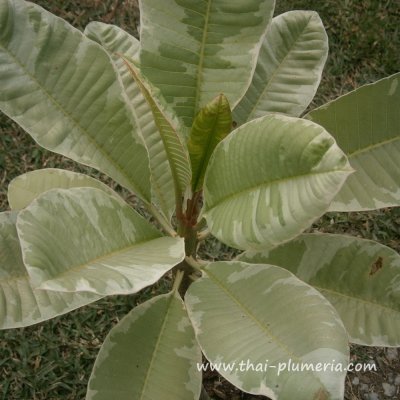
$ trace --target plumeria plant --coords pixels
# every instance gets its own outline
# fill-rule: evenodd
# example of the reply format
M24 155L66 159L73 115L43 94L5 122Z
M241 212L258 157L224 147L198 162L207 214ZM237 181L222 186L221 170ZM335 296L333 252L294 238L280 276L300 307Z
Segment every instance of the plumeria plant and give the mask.
M89 176L59 169L42 169L24 174L10 182L8 196L11 211L0 213L0 326L5 330L39 323L110 295L135 293L170 274L174 281L171 291L138 305L111 330L100 350L88 384L87 400L195 400L208 397L201 385L201 357L212 363L229 363L238 367L219 371L226 379L245 392L281 399L314 400L343 399L346 368L349 361L349 342L372 346L400 346L400 256L394 251L375 242L350 236L302 233L326 211L348 212L398 206L400 201L400 95L399 74L362 87L303 116L317 89L328 51L327 36L319 16L313 11L292 11L273 18L274 0L141 0L140 41L115 26L92 21L82 33L37 5L21 0L0 0L0 110L24 128L41 146L103 172L137 196L152 217L152 222L140 215L111 188ZM209 262L199 259L198 248L209 233L227 245L244 251L236 260ZM288 362L316 366L293 371L273 368Z

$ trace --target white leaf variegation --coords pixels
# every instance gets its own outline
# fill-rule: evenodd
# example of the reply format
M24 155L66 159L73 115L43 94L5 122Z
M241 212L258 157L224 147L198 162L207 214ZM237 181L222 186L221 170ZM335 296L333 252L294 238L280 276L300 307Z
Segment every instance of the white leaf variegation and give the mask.
M321 127L309 121L277 114L268 116L246 123L233 132L217 146L210 161L205 178L203 215L207 220L211 233L228 245L241 249L260 249L271 248L294 237L309 226L315 219L324 213L347 177L352 171L345 155L338 147L332 137Z
M252 82L246 94L235 109L233 117L236 122L240 124L262 116L269 112L278 112L294 116L300 116L305 110L313 98L320 83L322 72L328 53L328 39L321 20L316 12L310 11L290 11L274 18L268 30L263 42Z
M207 0L203 1L183 0L178 2L174 0L144 0L140 2L141 16L141 45L140 61L142 71L154 85L158 87L165 98L172 106L185 125L189 129L197 112L219 94L224 93L233 108L244 94L250 84L262 40L273 13L275 1L271 0Z
M8 189L8 200L12 210L21 210L31 203L36 197L45 192L52 189L67 189L75 187L91 187L99 189L114 196L119 196L111 188L99 181L86 175L65 170L52 168L48 168L29 172L21 175L13 179L10 183Z
M160 399L165 400L198 400L200 395L201 375L197 365L201 363L201 351L195 339L194 333L182 300L174 292L164 295L158 296L138 306L127 315L112 329L104 342L97 358L90 378L86 400L108 400L118 394L118 400L131 400L135 399L150 400Z
M89 188L75 188L70 190L56 189L46 192L35 200L18 215L17 227L25 264L34 286L42 289L66 292L85 291L105 295L134 293L145 287L154 283L184 258L184 244L182 238L164 237L147 221L121 200L97 189Z
M355 90L309 113L306 117L321 125L334 136L340 146L348 156L350 163L356 172L349 178L330 207L330 211L363 211L400 205L400 115L399 111L400 101L400 72L389 77Z
M53 318L100 299L100 296L92 293L60 293L49 291L39 290L35 290L32 285L22 259L22 255L16 228L17 212L4 212L0 214L0 329L6 329L23 327L31 325Z
M167 156L159 130L154 120L152 110L143 96L140 89L133 78L122 57L124 55L137 64L139 61L139 54L140 44L137 39L121 29L113 25L106 24L99 22L91 22L86 26L85 33L88 37L102 45L109 54L121 78L122 83L131 108L132 114L136 120L142 136L149 153L152 185L152 197L154 201L168 219L170 219L175 208L174 188L172 175Z
M134 62L139 62L140 41L136 38L117 26L97 21L90 22L85 28L84 34L89 38L100 44L109 54L114 61L120 60L119 66L123 66L120 55L125 54L129 56ZM127 79L122 79L127 82Z
M247 392L267 396L273 400L284 399L308 400L313 399L343 400L344 382L348 360L348 339L342 323L335 310L319 292L301 281L289 272L276 266L248 264L237 262L218 262L210 264L204 269L204 276L191 285L185 297L185 302L199 343L207 359L215 364L233 365L232 369L222 368L218 371L234 385ZM334 365L333 369L317 370L317 363ZM288 367L289 364L298 366L295 372ZM300 365L311 365L308 370Z
M71 158L76 161L96 168L110 176L123 186L135 192L148 203L151 198L149 158L142 138L126 104L119 81L109 57L101 46L84 36L81 32L37 5L20 0L5 0L0 2L0 106L1 110L20 125L43 147Z
M269 251L259 252L245 252L238 258L245 262L277 265L287 269L304 281L316 288L331 302L338 312L351 338L352 342L363 345L378 346L400 346L400 257L394 250L373 241L342 235L316 234L304 234L292 241Z

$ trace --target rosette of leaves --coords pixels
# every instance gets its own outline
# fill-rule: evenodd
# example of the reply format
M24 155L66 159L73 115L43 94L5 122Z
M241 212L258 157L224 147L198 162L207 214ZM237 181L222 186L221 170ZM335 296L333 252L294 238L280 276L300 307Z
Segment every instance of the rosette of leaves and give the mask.
M400 344L400 257L392 250L375 242L342 235L303 234L310 224L330 209L344 212L400 205L399 74L363 87L301 117L317 91L328 49L326 32L316 12L295 10L273 18L274 0L204 0L142 0L140 41L115 26L94 22L82 33L40 7L22 0L0 1L0 104L2 111L24 128L41 146L103 172L137 196L157 223L153 225L106 185L88 176L58 169L43 169L18 176L9 186L10 211L0 213L0 324L3 330L35 324L110 295L135 293L170 274L175 280L171 291L137 306L111 330L100 351L88 385L87 400L115 399L184 400L200 398L202 354L212 363L281 363L335 363L335 369L291 371L220 369L220 373L241 390L278 399L343 399L349 340L364 345L396 346ZM207 233L244 252L235 261L207 262L198 259L197 249Z

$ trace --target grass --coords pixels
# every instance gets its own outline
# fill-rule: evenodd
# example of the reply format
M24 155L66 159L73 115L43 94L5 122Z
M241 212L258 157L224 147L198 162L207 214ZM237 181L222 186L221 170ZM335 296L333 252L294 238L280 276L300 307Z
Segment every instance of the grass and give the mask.
M97 353L107 333L120 319L136 305L157 293L168 291L170 282L166 280L136 295L110 297L50 321L27 328L0 332L0 400L77 400L84 399L87 381ZM319 91L312 106L321 104L362 84L376 80L400 70L398 54L400 47L399 20L400 12L396 1L348 0L316 2L309 0L277 0L277 13L295 9L313 9L318 11L327 29L330 42L330 53ZM7 210L6 192L8 181L22 173L44 167L59 167L87 173L113 185L110 179L89 168L78 166L69 160L40 148L15 124L1 114L0 121L0 210ZM377 240L400 251L400 209L388 209L369 213L328 214L315 224L312 229L327 232L341 232ZM113 22L136 35L138 16L134 1L102 0L81 0L63 1L38 0L34 2L43 6L81 29L91 20ZM212 238L203 245L202 254L209 259L228 259L236 253ZM371 349L354 348L353 353L359 358L371 359ZM353 400L359 397L347 397Z
M328 33L330 53L326 65L319 90L312 105L318 106L363 84L371 82L400 71L400 64L398 55L400 42L400 29L399 25L400 9L396 0L383 1L373 0L343 0L335 1L289 0L281 1L277 0L276 14L297 9L315 10L320 16Z

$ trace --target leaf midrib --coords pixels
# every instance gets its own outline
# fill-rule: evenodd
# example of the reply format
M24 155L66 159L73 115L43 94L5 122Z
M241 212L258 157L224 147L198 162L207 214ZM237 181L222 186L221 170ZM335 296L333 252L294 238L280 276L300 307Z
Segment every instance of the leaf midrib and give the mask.
M296 47L300 39L300 38L304 33L304 32L307 28L312 18L312 16L310 16L308 20L296 39L290 47L289 51L287 53L280 62L278 66L273 73L255 103L246 120L246 122L251 120L259 104L275 78L278 73L282 70L285 63L287 59L293 50L294 47ZM267 30L267 34L268 36L268 32Z
M353 170L343 169L338 169L334 170L314 172L293 176L271 180L266 182L262 182L254 186L246 188L234 193L221 198L218 202L216 202L209 208L205 208L205 213L209 212L215 208L228 201L241 196L247 192L258 190L262 187L266 186L266 187L292 180L298 180L305 177L310 177L327 174L342 173L349 173Z
M211 14L211 6L212 0L207 0L207 7L205 16L205 20L202 38L200 45L200 50L196 81L194 105L193 110L193 114L192 119L199 107L200 96L201 94L200 90L202 85L205 54L206 43L208 35L208 30L209 22Z
M393 308L390 308L390 306L380 304L369 300L339 292L333 289L319 286L312 284L312 286L321 292L326 292L339 298L343 297L344 298L348 298L359 303L369 305L374 307L381 308L386 312L393 312L399 314L399 318L400 316L400 310L397 310Z
M159 236L148 239L144 239L124 247L112 251L106 254L96 257L81 264L72 267L67 270L60 273L55 277L47 280L41 283L38 287L42 286L49 282L60 279L60 277L64 276L68 274L72 271L75 272L83 269L92 264L101 262L105 260L109 259L120 253L124 253L134 249L151 241L163 238L170 238L163 236Z
M175 294L171 293L169 294L170 298L168 300L167 311L165 314L163 321L161 326L160 333L157 338L157 340L154 347L150 361L149 366L146 373L142 387L139 400L142 400L147 388L149 379L150 373L153 367L154 361L156 357L156 354L159 348L164 331L165 331L168 320L168 318L172 308L172 303L174 295Z
M171 170L174 182L175 190L176 200L180 202L180 196L186 189L186 185L189 184L191 174L189 169L190 163L189 158L184 145L181 140L181 139L170 120L169 120L155 100L150 90L134 68L129 62L129 60L124 59L125 64L136 82L152 113L154 118L154 121L164 145L164 147ZM178 159L178 157L186 161L182 164Z
M260 322L254 314L243 304L239 302L239 301L225 285L208 269L206 271L207 274L212 280L230 299L234 301L235 304L245 311L250 318L260 327L262 331L266 332L267 336L274 340L279 347L281 347L284 352L288 355L295 358L298 361L302 360L298 356L291 352L286 345L279 340L276 336L272 334L270 330Z
M260 322L257 318L244 304L240 303L227 287L213 274L207 268L206 272L212 279L217 285L223 291L235 302L240 309L244 310L247 314L260 328L260 329L266 333L267 337L271 338L289 357L289 359L296 360L299 364L302 360L302 358L291 352L289 348L274 335L272 333L269 329ZM310 373L310 375L317 380L323 389L324 387L323 383L317 375ZM309 373L308 369L306 372Z
M400 140L400 134L389 139L360 148L355 150L351 152L346 152L346 154L349 158L351 161L351 158L367 152L372 151L382 146L384 146Z

